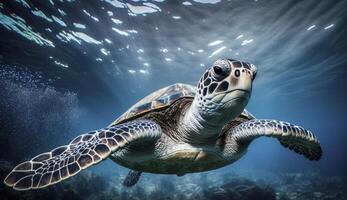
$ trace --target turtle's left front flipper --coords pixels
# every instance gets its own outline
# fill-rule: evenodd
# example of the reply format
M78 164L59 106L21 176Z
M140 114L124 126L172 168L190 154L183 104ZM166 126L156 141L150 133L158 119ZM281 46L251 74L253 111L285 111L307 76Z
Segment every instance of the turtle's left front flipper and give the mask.
M282 121L258 119L254 119L247 121L240 124L230 130L232 135L238 143L249 143L254 139L261 136L265 136L277 138L282 145L296 152L296 153L304 155L307 158L311 160L319 160L322 155L322 150L319 142L317 138L310 131L303 128L302 127L285 122Z
M52 151L41 154L28 161L22 163L16 166L6 178L4 181L5 185L12 187L17 190L26 190L46 187L46 186L57 183L74 175L83 169L97 163L106 158L113 152L133 142L141 139L154 140L158 139L161 135L161 127L154 122L149 120L137 120L109 127L78 136L70 144L53 149Z

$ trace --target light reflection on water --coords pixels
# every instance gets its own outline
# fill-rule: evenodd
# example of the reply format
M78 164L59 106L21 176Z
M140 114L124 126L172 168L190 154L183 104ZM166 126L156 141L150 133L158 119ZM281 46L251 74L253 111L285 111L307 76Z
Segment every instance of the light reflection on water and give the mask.
M334 76L330 70L345 59L341 57L322 57L311 62L302 58L314 53L313 48L337 34L343 23L345 1L327 2L307 1L303 2L293 1L282 2L270 1L196 1L177 3L172 5L167 1L155 1L151 2L137 1L122 1L110 0L97 2L92 9L88 7L79 10L71 9L71 6L78 6L83 8L82 3L75 1L56 3L51 2L46 5L51 11L40 9L33 4L29 4L24 0L12 4L31 11L33 16L25 15L15 10L7 9L6 4L1 4L0 14L2 27L15 32L25 38L48 48L55 48L62 45L80 52L79 57L86 56L97 62L94 67L100 65L109 69L99 72L102 77L106 70L112 76L127 73L139 76L148 75L156 76L164 72L163 80L177 81L170 74L170 69L176 69L182 71L182 66L188 66L185 70L190 72L177 75L182 78L181 82L187 82L194 84L200 73L216 59L220 57L233 57L250 61L259 66L261 75L258 79L258 85L267 84L270 80L280 80L284 77L289 77L303 81L311 80L317 77L322 73L328 73L330 78ZM53 62L57 67L74 67L67 58L61 57ZM267 89L273 93L278 93L288 86L295 84L296 81L281 83L278 87ZM323 62L329 66L322 72L315 69L321 68ZM312 83L305 82L303 90L307 87L311 87ZM30 20L36 20L40 23L30 24ZM95 47L100 52L95 52ZM286 91L291 93L296 91Z

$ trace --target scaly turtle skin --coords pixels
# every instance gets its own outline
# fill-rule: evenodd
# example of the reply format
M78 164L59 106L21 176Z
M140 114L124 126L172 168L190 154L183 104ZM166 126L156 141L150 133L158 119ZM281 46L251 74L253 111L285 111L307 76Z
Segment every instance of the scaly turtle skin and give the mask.
M124 186L132 186L138 181L142 172L183 175L187 173L201 172L216 169L233 163L245 154L250 143L256 138L262 136L267 136L275 138L284 146L312 160L319 160L322 154L321 148L318 140L311 132L301 127L282 121L257 119L244 109L250 98L252 83L256 75L256 67L248 63L230 59L216 61L204 74L199 81L197 88L183 84L176 84L159 90L144 98L122 115L108 127L94 131L78 136L68 144L39 155L30 160L17 165L4 180L5 184L17 190L24 190L42 188L70 177L82 170L109 157L118 164L131 169L124 182Z

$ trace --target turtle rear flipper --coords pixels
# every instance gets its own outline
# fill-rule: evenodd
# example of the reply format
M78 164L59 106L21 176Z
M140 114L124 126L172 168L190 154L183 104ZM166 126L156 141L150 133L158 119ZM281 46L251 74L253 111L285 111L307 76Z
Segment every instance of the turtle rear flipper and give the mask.
M322 155L322 150L319 142L317 138L310 131L303 128L286 122L273 120L255 119L250 120L240 124L230 130L233 137L240 143L246 143L250 142L254 139L261 136L265 136L277 138L282 145L287 148L305 156L307 158L311 160L319 160Z
M78 136L68 145L58 147L49 152L41 154L28 161L22 163L16 166L5 179L4 183L8 186L12 187L17 190L24 190L42 188L57 183L74 175L80 171L94 164L98 163L120 148L140 139L151 139L155 140L159 138L161 134L161 129L155 122L147 120L137 120L126 123L109 127Z
M127 175L124 181L123 180L123 185L127 187L130 187L134 185L138 182L142 172L133 170L130 170Z

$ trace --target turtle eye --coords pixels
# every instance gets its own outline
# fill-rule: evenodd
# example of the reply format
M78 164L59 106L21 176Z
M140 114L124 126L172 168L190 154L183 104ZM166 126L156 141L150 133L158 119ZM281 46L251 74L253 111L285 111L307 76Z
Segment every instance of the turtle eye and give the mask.
M229 75L230 71L230 68L228 66L224 65L217 65L213 66L212 70L213 72L213 76L217 79L219 80L222 79L228 75Z
M222 68L218 66L214 66L213 69L215 74L218 75L223 75L223 69Z

